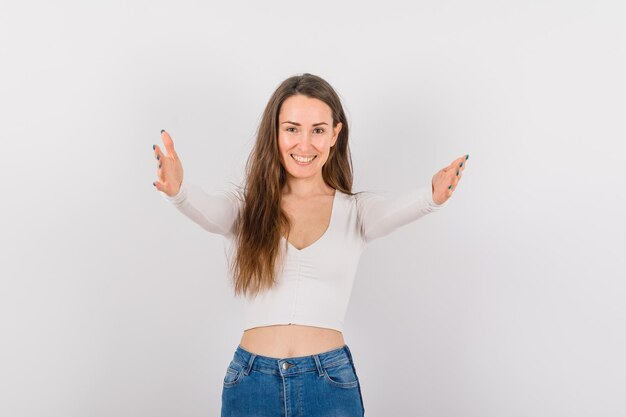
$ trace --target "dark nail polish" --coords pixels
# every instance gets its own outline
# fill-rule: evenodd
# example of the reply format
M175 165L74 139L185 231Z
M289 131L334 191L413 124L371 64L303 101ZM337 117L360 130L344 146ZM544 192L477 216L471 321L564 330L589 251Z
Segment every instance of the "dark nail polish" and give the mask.
M161 164L159 164L158 167L161 168Z
M461 168L463 166L463 162L461 162L460 165Z
M153 143L153 151L155 149L155 145Z
M156 186L155 182L152 183L153 185L154 186L156 187Z
M157 154L157 160L161 159L160 158L159 154L158 156Z
M452 186L451 185L447 188L450 189L451 189Z
M466 155L466 161L469 157L469 154Z
M164 131L165 133L165 129L162 129L161 131L161 135Z
M457 169L456 174L457 177L459 175L459 171Z

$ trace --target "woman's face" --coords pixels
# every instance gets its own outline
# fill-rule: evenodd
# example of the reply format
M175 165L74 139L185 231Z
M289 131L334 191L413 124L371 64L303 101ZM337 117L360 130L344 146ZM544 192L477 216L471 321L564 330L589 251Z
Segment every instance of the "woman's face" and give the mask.
M342 126L341 121L333 128L332 112L329 106L321 100L305 96L300 94L296 94L286 99L283 103L279 112L278 141L280 160L287 173L296 178L306 178L321 175L321 170L328 158L331 146L334 146ZM304 161L298 161L294 158L304 159Z

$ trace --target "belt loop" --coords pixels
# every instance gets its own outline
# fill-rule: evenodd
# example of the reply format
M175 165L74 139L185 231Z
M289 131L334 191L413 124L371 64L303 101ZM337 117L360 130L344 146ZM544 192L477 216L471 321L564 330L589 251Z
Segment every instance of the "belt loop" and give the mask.
M315 354L313 357L315 361L319 376L322 376L324 373L319 357L319 355Z
M246 368L244 368L244 373L246 376L249 375L250 372L252 368L253 363L257 355L251 352L251 355L249 359L248 364Z
M344 347L348 357L351 363L353 363L352 355L349 348L347 344L345 344Z

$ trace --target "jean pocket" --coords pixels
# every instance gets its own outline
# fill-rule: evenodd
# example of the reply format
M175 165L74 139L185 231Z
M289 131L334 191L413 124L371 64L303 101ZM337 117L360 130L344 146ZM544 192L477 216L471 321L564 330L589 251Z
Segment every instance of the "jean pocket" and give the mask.
M223 387L231 387L235 385L240 382L244 374L244 365L234 360L232 360L227 367L223 382Z
M324 380L333 385L342 388L356 388L359 383L357 375L351 362L347 359L323 367L324 371Z

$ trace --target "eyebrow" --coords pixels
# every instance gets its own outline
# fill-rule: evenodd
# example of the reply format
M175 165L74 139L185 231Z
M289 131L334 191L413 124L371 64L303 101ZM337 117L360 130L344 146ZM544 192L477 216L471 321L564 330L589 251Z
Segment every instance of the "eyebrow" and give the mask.
M281 123L281 124L288 123L298 126L302 126L300 124L295 122L289 121L286 121ZM328 123L324 122L320 122L312 125L312 126L316 126L325 124L328 125Z

